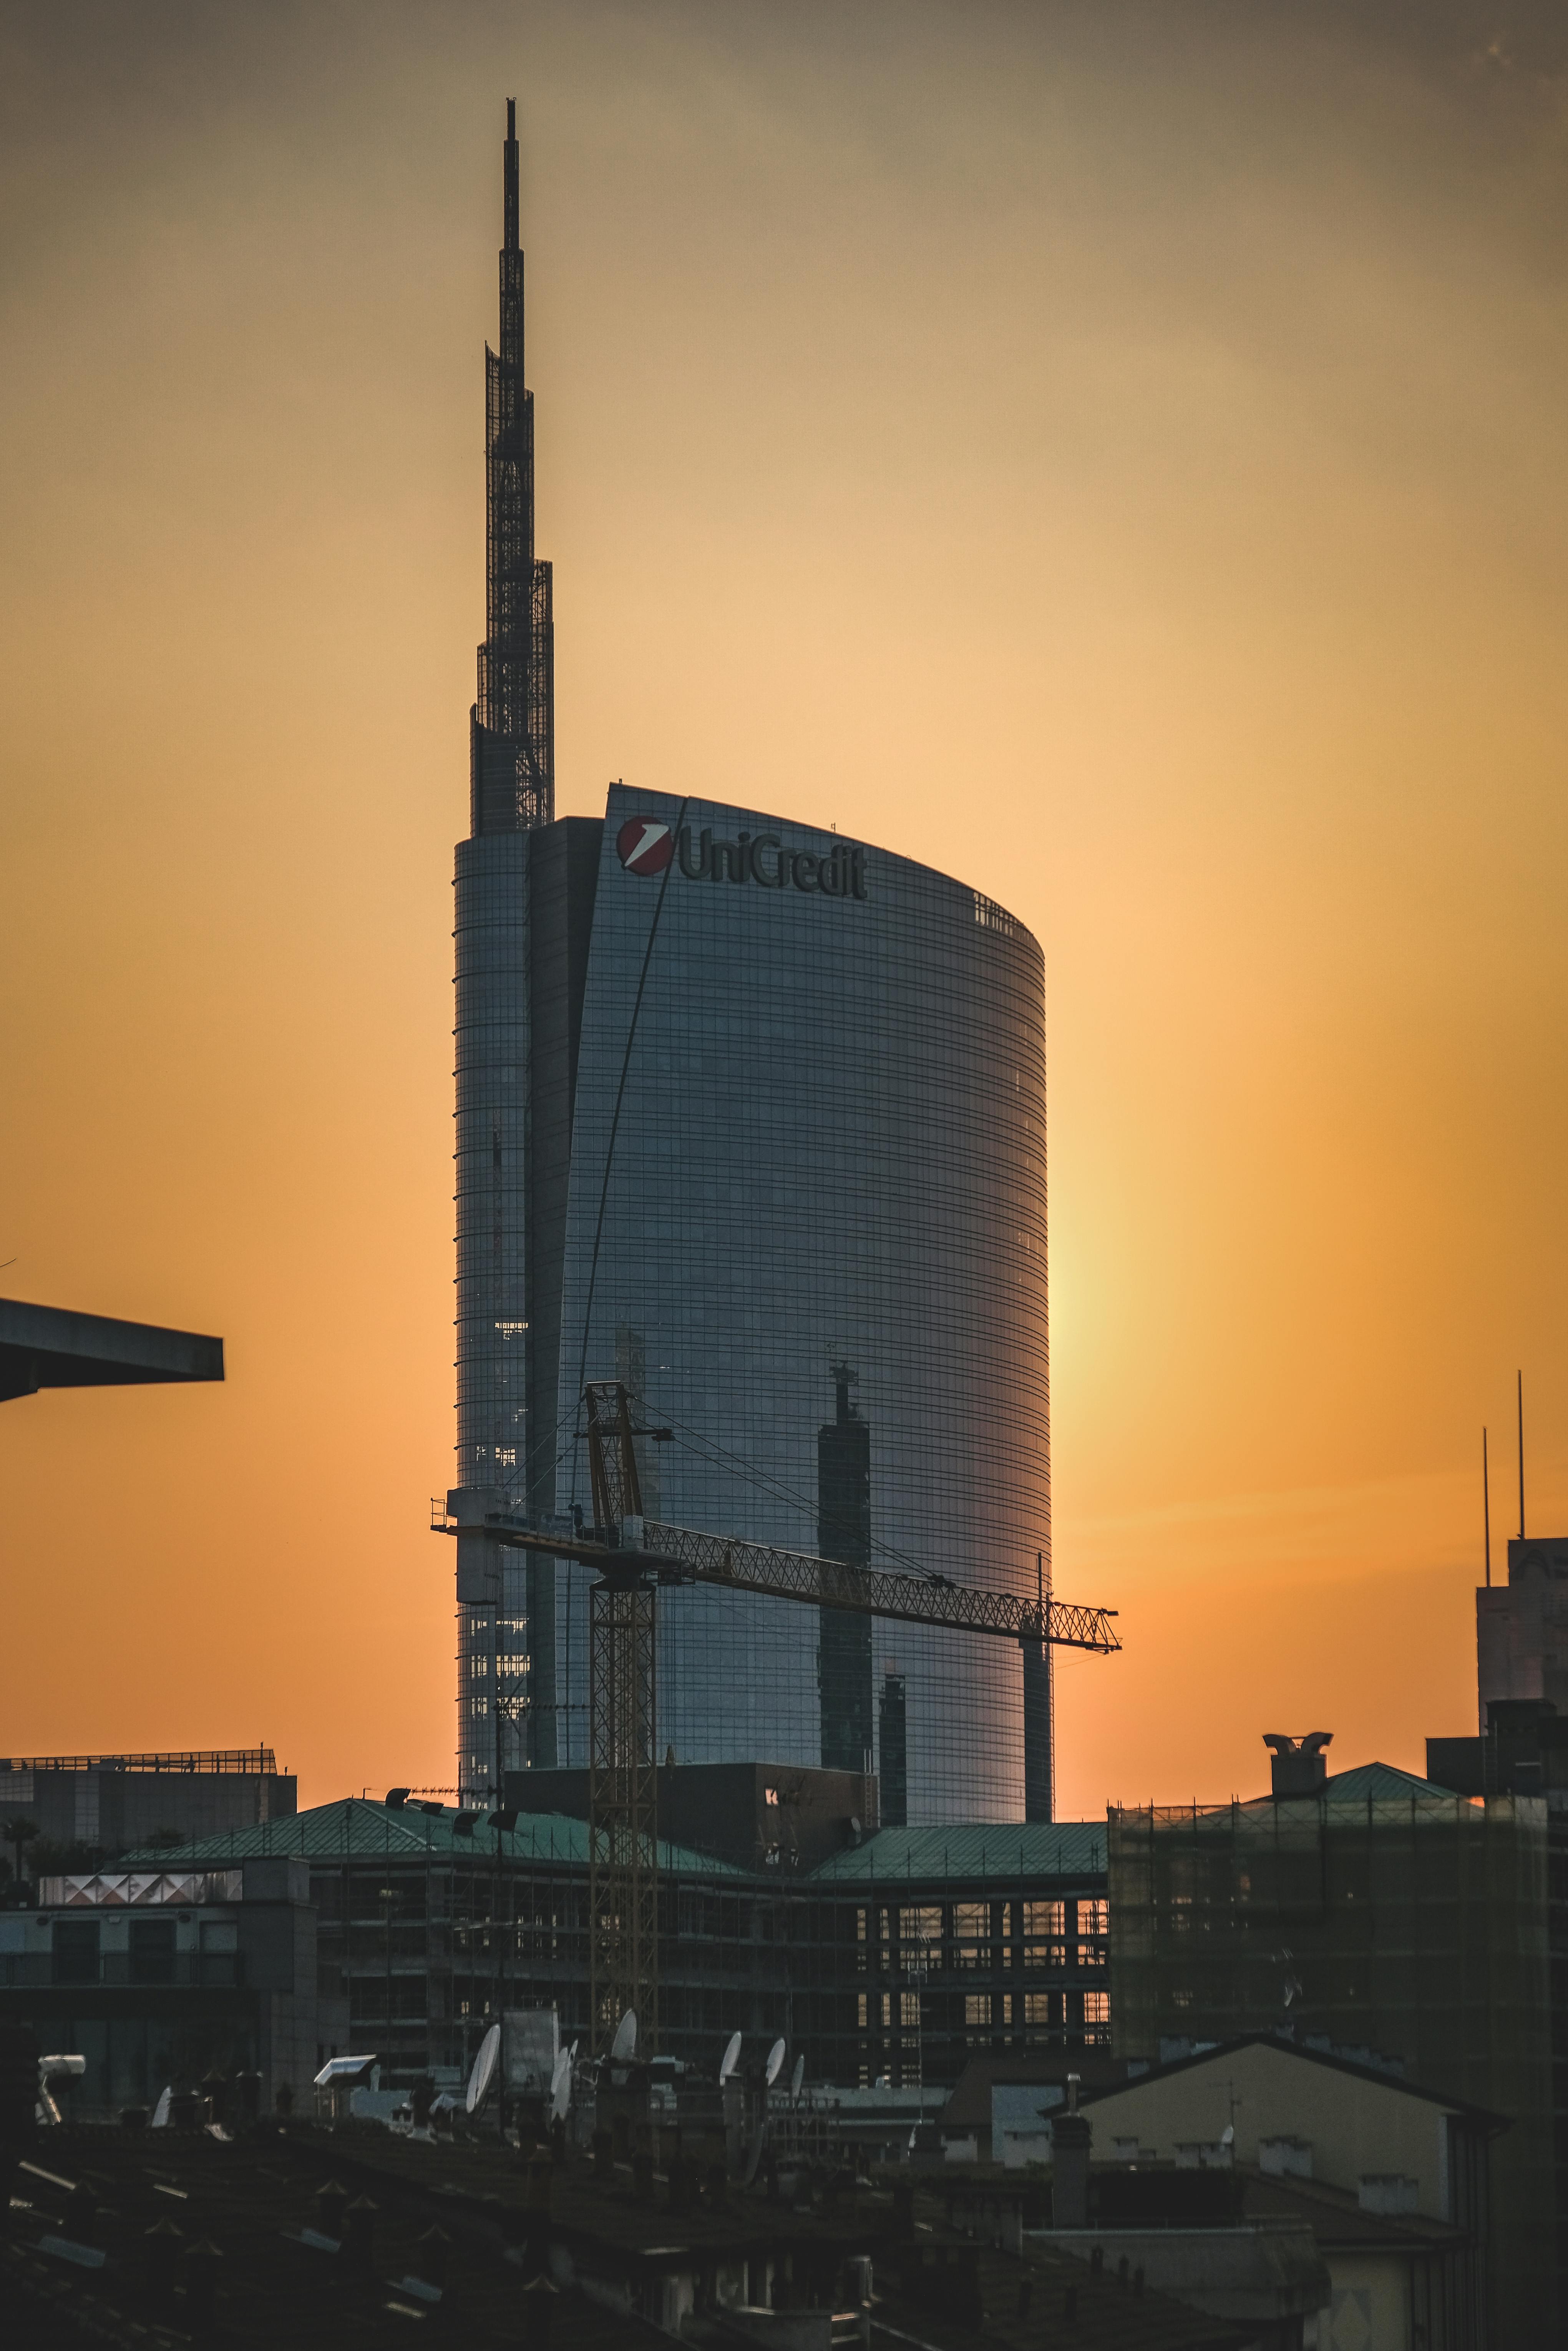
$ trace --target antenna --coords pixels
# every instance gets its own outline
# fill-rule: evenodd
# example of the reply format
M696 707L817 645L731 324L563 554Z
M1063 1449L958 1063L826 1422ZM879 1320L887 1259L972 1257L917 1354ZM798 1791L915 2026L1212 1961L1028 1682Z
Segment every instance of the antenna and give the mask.
M787 2049L786 2040L780 2036L771 2046L767 2061L765 2074L765 2086L771 2088L782 2069Z
M612 2063L629 2063L634 2056L637 2043L638 2022L635 2010L628 2009L622 2017L615 2032L610 2053Z
M516 100L507 99L507 130L504 153L504 251L517 252L519 242L518 153L516 133Z
M721 2086L728 2081L734 2072L739 2057L743 2037L737 2030L731 2036L720 2063L718 2080Z
M476 2058L465 2095L465 2111L471 2116L477 2111L488 2092L497 2069L501 2036L499 2023L493 2023L486 2032Z
M1520 1518L1520 1541L1525 1541L1525 1512L1524 1451L1522 1412L1522 1374L1521 1370L1516 1375L1518 1405L1518 1449Z
M149 2126L153 2128L167 2127L169 2124L169 2116L172 2098L172 2085L166 2085L159 2096L151 2117Z
M1485 1584L1490 1590L1491 1583L1491 1573L1490 1531L1490 1497L1488 1455L1488 1432L1483 1425L1482 1439L1484 1546Z

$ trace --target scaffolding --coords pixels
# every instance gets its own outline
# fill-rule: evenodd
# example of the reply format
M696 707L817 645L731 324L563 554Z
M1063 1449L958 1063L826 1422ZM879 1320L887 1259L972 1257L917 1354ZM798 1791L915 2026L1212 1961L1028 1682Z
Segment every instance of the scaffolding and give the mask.
M0 1773L114 1771L119 1772L160 1772L187 1774L237 1773L256 1776L277 1774L276 1754L274 1750L259 1746L256 1750L170 1751L0 1759Z
M1406 1782L1408 1793L1273 1797L1218 1807L1111 1808L1107 1828L1114 2054L1154 2062L1250 2032L1272 2031L1395 2070L1419 2086L1509 2118L1493 2157L1500 2315L1516 2291L1529 2308L1554 2302L1551 2003L1547 1922L1548 1823L1546 1803L1534 1798L1471 1799Z

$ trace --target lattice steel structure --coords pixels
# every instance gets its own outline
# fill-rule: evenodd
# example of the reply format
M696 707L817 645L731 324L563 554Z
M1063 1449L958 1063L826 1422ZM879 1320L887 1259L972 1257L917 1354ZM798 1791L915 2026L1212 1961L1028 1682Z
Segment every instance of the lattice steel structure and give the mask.
M500 256L500 350L486 350L487 635L478 651L478 695L472 715L472 828L475 834L531 830L553 820L553 598L551 567L534 556L534 398L525 382L524 256L519 245L518 160L514 101L508 99L504 172L504 242Z

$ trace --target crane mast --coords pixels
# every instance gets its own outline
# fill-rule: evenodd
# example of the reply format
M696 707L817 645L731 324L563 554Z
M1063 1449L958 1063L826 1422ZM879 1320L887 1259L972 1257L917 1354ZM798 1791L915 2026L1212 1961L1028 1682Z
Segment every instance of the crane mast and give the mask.
M595 1382L584 1391L594 1525L591 1531L552 1531L507 1511L486 1511L482 1531L498 1545L576 1560L598 1571L590 1591L589 1783L591 2031L594 2045L605 2043L627 2008L638 2012L640 2047L651 2053L657 2040L657 1788L656 1595L660 1585L694 1583L929 1626L1108 1654L1122 1646L1109 1621L1117 1612L1060 1601L1039 1584L1033 1599L956 1583L945 1577L849 1565L820 1557L644 1519L633 1438L630 1395L622 1383ZM432 1520L438 1531L457 1531L439 1503Z

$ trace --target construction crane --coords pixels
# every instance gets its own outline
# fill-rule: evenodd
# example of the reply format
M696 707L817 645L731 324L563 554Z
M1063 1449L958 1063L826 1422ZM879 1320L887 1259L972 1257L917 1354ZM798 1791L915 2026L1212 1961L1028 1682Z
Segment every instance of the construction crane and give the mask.
M925 1625L1109 1654L1121 1646L1109 1621L1116 1612L1061 1602L1038 1583L1033 1600L956 1583L942 1575L872 1569L656 1521L644 1516L633 1438L653 1433L634 1427L628 1389L618 1382L594 1382L584 1390L594 1526L562 1531L501 1510L462 1530L499 1545L580 1562L598 1572L590 1590L589 1697L590 2006L591 2045L598 2047L629 2009L638 2014L642 2049L657 2047L657 1712L654 1599L661 1585L700 1584ZM436 1531L459 1531L437 1504Z

